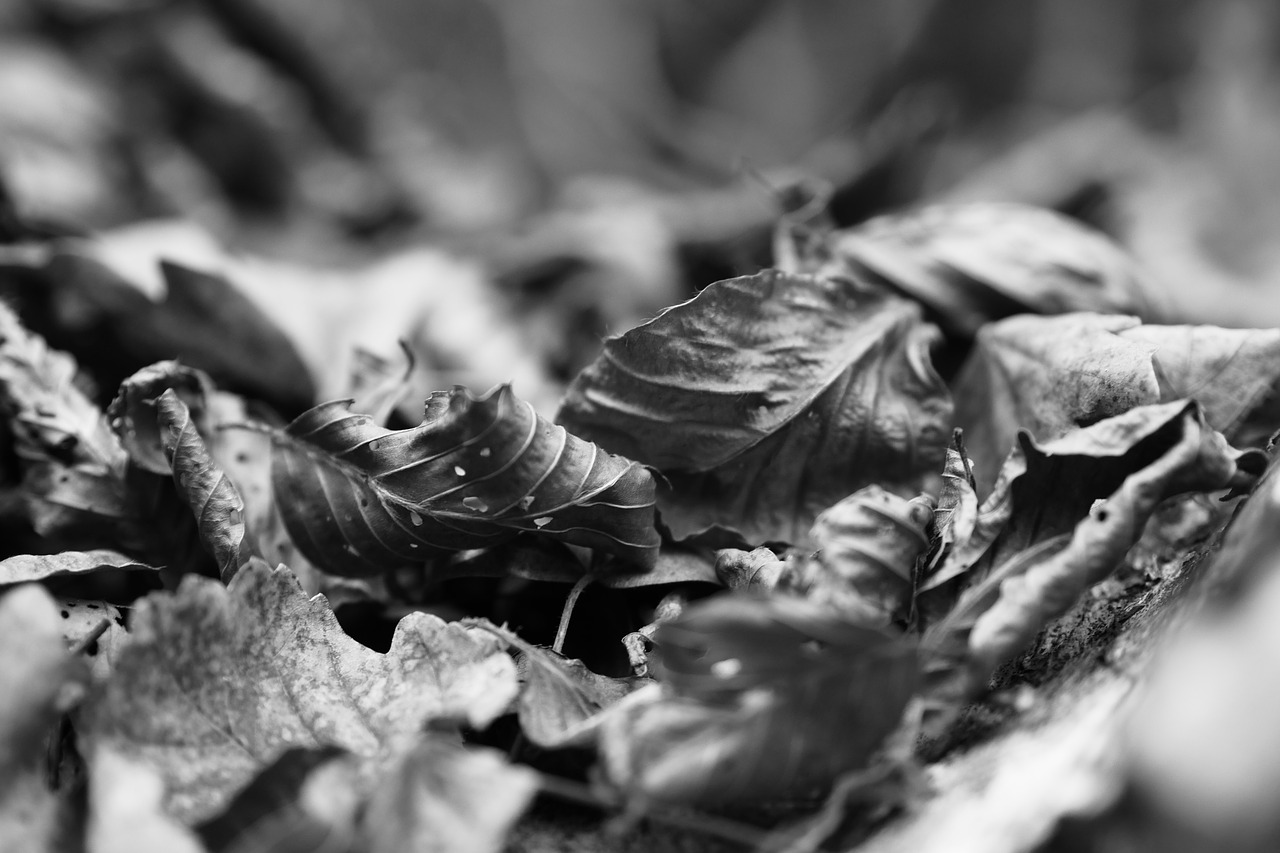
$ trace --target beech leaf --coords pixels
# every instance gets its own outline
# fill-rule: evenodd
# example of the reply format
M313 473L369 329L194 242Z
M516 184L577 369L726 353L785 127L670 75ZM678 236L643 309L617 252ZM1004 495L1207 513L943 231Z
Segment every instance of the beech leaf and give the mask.
M351 412L346 402L326 403L303 414L274 439L273 488L287 528L303 553L321 568L340 575L366 575L405 566L420 565L434 552L482 547L525 531L604 551L645 569L654 565L659 538L653 526L653 478L641 465L608 453L547 422L503 385L478 399L462 388L430 396L422 425L397 432L379 427L369 416Z
M1026 429L1040 441L1052 440L1071 430L1140 406L1192 397L1199 402L1209 425L1243 446L1264 443L1280 418L1280 330L1144 325L1133 317L1072 314L1059 317L1013 317L981 330L973 352L956 382L957 420L969 436L980 490L985 493L995 480L995 466L1012 444L1017 428Z
M649 322L605 342L603 354L573 381L557 418L571 430L616 452L660 469L670 485L659 490L661 518L678 541L709 532L708 545L801 541L819 511L870 482L914 492L919 479L942 463L952 418L949 394L930 364L928 349L936 330L922 323L917 305L846 279L828 280L768 270L712 284L690 301L671 307Z
M834 257L834 264L819 257L813 265L826 275L842 273L876 277L927 306L947 332L971 339L986 322L1021 313L1056 314L1077 311L1135 314L1151 319L1158 311L1130 256L1101 233L1053 211L1013 203L972 203L932 206L905 213L880 216L830 237L825 252Z
M844 772L862 766L898 722L917 682L918 668L914 644L901 636L858 625L820 605L787 597L765 598L725 594L688 607L682 615L659 626L654 640L664 683L633 694L605 713L600 734L601 764L608 782L638 800L709 806L723 806L818 794Z
M225 586L206 578L185 577L175 593L156 593L138 602L130 623L131 637L118 656L115 673L88 705L83 733L88 740L138 756L159 769L166 782L166 810L188 824L215 815L241 786L288 748L335 744L381 766L427 721L463 721L483 727L505 710L517 691L515 667L497 641L421 612L402 618L387 654L378 654L346 636L322 598L306 599L286 568L271 569L255 559Z
M59 801L45 783L45 742L59 715L69 709L82 693L87 674L81 663L71 658L64 647L57 605L42 587L32 584L18 587L0 597L0 657L6 664L0 668L0 850L51 851L63 848L55 841L63 818L59 817Z

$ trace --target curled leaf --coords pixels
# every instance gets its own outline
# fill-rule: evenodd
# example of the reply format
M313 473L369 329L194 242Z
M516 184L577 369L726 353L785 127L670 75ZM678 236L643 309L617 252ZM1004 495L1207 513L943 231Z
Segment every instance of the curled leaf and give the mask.
M738 549L723 549L717 553L715 568L716 575L725 586L732 590L769 593L779 586L790 570L788 564L768 548L760 547L749 552Z
M46 555L16 555L0 561L0 586L44 580L52 577L89 574L102 570L115 569L155 571L154 569L127 556L111 550L96 550L87 552L69 551Z
M916 685L918 669L914 645L901 637L853 624L823 607L796 599L725 595L694 605L678 618L660 625L655 639L664 677L663 686L634 693L603 716L600 738L601 763L608 782L641 801L720 806L812 795L827 787L841 774L862 765L897 723Z
M884 625L905 620L910 608L917 562L929 546L928 528L933 516L933 500L924 496L906 500L875 486L867 486L820 514L810 536L817 553L796 562L784 586L812 601L831 606L853 620L867 624Z
M420 612L401 619L387 654L378 654L346 636L322 598L307 599L287 569L272 569L255 559L225 586L207 578L185 577L176 593L156 593L139 602L132 616L130 639L120 651L114 675L88 705L81 731L87 741L135 754L159 769L166 783L166 810L187 823L214 816L244 784L291 746L337 745L380 767L428 722L464 721L482 727L504 712L517 690L514 665L496 640Z
M659 540L653 525L653 479L640 465L605 452L541 418L505 385L478 399L463 388L430 396L422 425L397 432L379 427L366 415L352 413L345 402L328 403L307 411L274 439L273 486L288 530L308 559L334 574L361 575L421 563L433 552L481 547L525 531L604 551L643 568L653 566Z
M1028 480L1040 479L1031 472L1056 450L1078 449L1102 433L1128 431L1143 421L1156 426L1127 458L1128 465L1111 474L1122 478L1110 495L1095 499L1073 518L1066 506L1014 486L1015 502L1005 527L982 558L984 575L965 592L950 614L927 632L924 643L933 699L953 706L981 693L998 666L1018 653L1052 619L1067 611L1084 591L1114 570L1141 535L1156 506L1171 495L1189 491L1211 491L1255 479L1254 462L1233 451L1221 436L1206 425L1197 405L1184 402L1140 409L1081 430L1043 448L1024 442ZM1071 485L1059 479L1056 489L1071 492Z
M195 516L201 541L213 557L223 580L228 582L258 551L248 535L244 523L244 504L236 488L213 460L193 422L189 409L173 390L165 390L156 402L163 446L179 495L187 502Z
M825 266L824 272L870 274L925 304L949 332L971 339L986 322L1021 313L1057 314L1079 310L1154 316L1158 311L1132 260L1104 235L1053 211L1005 202L933 206L902 214L884 215L832 236L828 250L838 261Z
M1265 443L1280 417L1280 330L1144 325L1133 317L1072 314L1059 317L1016 316L984 328L978 335L975 347L956 383L957 419L969 437L980 489L985 494L994 482L997 464L1011 445L1019 427L1044 442L1138 406L1189 398L1199 401L1209 425L1243 447Z
M208 398L213 392L212 382L205 373L173 361L161 361L143 368L124 380L106 413L132 463L145 471L167 477L171 475L171 466L164 453L161 429L157 421L157 400L164 393L171 390L186 407L190 417L201 435L209 435L209 425L207 413Z
M954 433L952 445L948 450L942 474L942 482L934 515L933 531L927 563L916 583L923 588L931 588L947 581L952 577L938 577L935 573L957 545L969 542L973 535L978 521L979 504L976 491L976 483L963 440L962 431L958 429Z
M828 280L768 270L712 284L691 300L668 309L653 320L605 342L604 354L574 379L557 419L578 434L661 470L671 487L659 489L661 517L677 540L709 534L709 545L801 541L818 512L858 488L873 482L914 491L919 479L942 462L951 416L951 401L928 356L935 329L921 323L917 305L847 279Z

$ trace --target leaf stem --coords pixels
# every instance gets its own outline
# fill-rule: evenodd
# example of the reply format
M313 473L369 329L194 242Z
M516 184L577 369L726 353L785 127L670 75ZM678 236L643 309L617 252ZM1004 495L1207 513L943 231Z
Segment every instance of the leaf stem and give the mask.
M587 586L594 580L590 575L585 575L576 582L569 592L566 598L556 636L551 649L558 654L562 653L572 615L578 599Z

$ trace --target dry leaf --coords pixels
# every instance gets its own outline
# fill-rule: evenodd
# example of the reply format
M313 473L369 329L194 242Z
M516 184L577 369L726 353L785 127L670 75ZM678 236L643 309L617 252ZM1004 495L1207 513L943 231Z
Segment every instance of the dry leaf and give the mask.
M537 776L529 769L508 764L498 751L480 748L467 748L444 737L427 735L401 757L371 794L363 816L364 841L370 853L401 853L407 849L427 853L498 853L504 849L509 830L531 802L537 787Z
M881 216L832 236L826 249L836 260L832 263L816 260L820 271L828 275L852 272L861 278L871 274L925 304L948 332L971 339L985 323L1018 313L1056 314L1076 311L1136 314L1150 319L1157 313L1148 290L1131 259L1104 235L1052 211L1007 202L933 206L906 213Z
M173 390L169 388L156 400L162 445L180 496L187 502L195 516L201 541L214 559L223 582L227 582L259 552L244 525L244 504L235 486L213 460L193 422L190 410Z
M478 399L463 389L431 395L421 426L395 432L378 426L368 416L352 413L345 402L328 403L303 414L274 439L273 488L288 529L306 556L328 572L347 575L366 575L405 566L422 565L433 552L481 547L525 531L604 551L644 568L653 566L659 539L653 527L653 479L639 464L610 454L545 421L505 385Z
M86 853L206 853L206 848L195 834L162 810L164 784L158 773L146 764L110 747L99 747L90 759L88 822L85 843Z
M724 549L717 552L715 571L719 580L729 589L750 592L769 593L779 586L790 570L789 564L768 548L760 547L749 552L738 549Z
M1020 427L1042 442L1141 405L1194 397L1201 405L1209 425L1243 447L1264 443L1280 418L1280 330L1143 325L1131 317L1073 314L1060 317L1014 317L981 330L974 350L955 385L957 421L968 435L980 491L985 494L994 482L997 461L1006 453Z
M558 417L569 429L612 450L660 469L671 486L658 493L663 520L677 540L712 532L715 545L801 540L818 512L865 484L913 490L921 477L942 463L951 417L950 397L928 360L933 328L921 323L916 305L846 280L827 280L768 271L711 285L690 301L668 309L655 319L605 343L605 353L573 382Z
M18 851L56 851L69 839L58 839L65 817L59 814L60 800L46 785L45 744L60 714L68 710L81 694L88 674L83 665L69 656L64 648L58 609L52 598L39 585L20 586L0 597L0 657L5 663L0 669L0 849Z
M917 585L928 588L935 585L934 574L950 555L953 548L968 542L973 537L979 516L979 504L972 467L960 430L956 430L952 445L948 450L942 474L942 482L934 515L933 531L927 563L917 579Z
M688 607L680 617L659 625L655 638L663 684L633 694L604 713L599 738L601 765L608 782L636 800L715 806L812 796L831 784L839 775L862 765L897 724L918 680L915 646L905 638L854 624L825 608L798 599L724 595Z
M504 711L516 692L515 665L492 639L419 612L402 619L387 655L377 654L344 635L323 599L306 599L290 573L255 561L234 577L228 588L204 578L186 577L175 594L153 594L137 604L130 624L131 638L119 654L115 674L88 705L83 734L91 743L128 751L159 768L166 782L166 811L189 823L216 815L236 790L289 747L334 744L375 762L384 762L427 721L464 721L482 727Z
M910 609L918 560L929 546L928 528L934 513L932 498L922 497L906 500L873 485L863 488L818 515L809 538L816 552L794 562L782 587L816 603L827 605L860 624L885 626L905 622Z
M118 552L107 550L97 550L88 552L66 551L57 554L39 555L17 555L0 561L0 586L43 580L52 577L87 574L103 570L113 569L155 571L153 568Z
M1085 591L1115 569L1139 537L1158 503L1173 495L1190 491L1211 491L1251 483L1260 469L1257 458L1236 452L1205 421L1197 405L1185 401L1133 410L1040 447L1024 439L1022 452L1015 452L1004 471L1022 471L999 496L1013 495L1007 520L975 568L969 587L949 614L926 633L924 644L932 698L943 703L962 703L983 691L998 666L1018 653L1052 619L1067 611ZM1123 448L1113 438L1124 434L1130 449L1112 460L1109 472L1097 468L1098 459L1077 454ZM1105 496L1092 491L1118 478L1120 482ZM1095 468L1092 482L1079 477L1089 467ZM1051 481L1053 497L1042 495Z

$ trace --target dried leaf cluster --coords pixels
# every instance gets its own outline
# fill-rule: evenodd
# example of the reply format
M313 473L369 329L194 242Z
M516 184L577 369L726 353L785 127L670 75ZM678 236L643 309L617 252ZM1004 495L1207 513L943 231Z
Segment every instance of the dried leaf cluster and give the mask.
M78 385L76 364L0 306L0 410L11 447L9 523L30 525L33 551L0 561L0 720L0 847L59 850L68 831L90 850L264 850L287 836L301 849L499 851L539 788L660 820L684 810L794 818L833 796L811 821L774 837L812 848L860 798L909 809L920 786L887 781L917 774L917 741L943 748L967 708L1010 682L1009 668L1038 635L1143 546L1212 534L1232 505L1202 498L1246 493L1266 466L1254 444L1275 427L1280 364L1275 332L1158 325L1157 300L1120 249L1079 225L1041 210L981 205L926 209L840 231L812 232L780 253L784 266L719 282L616 337L573 379L553 420L503 384L477 396L463 386L429 395L418 426L391 427L406 387L395 361L363 355L345 387L351 398L312 405L310 384L277 393L251 365L275 357L258 348L196 366L161 360L126 378L105 411ZM85 247L36 240L29 272L68 290L131 286ZM147 304L172 335L186 328L170 303L234 291L228 280L166 264L167 302ZM253 321L229 320L261 348L285 347L285 375L312 374L268 311L250 305ZM377 611L386 637L353 636L357 607ZM294 394L307 400L289 424L266 403L290 412Z

